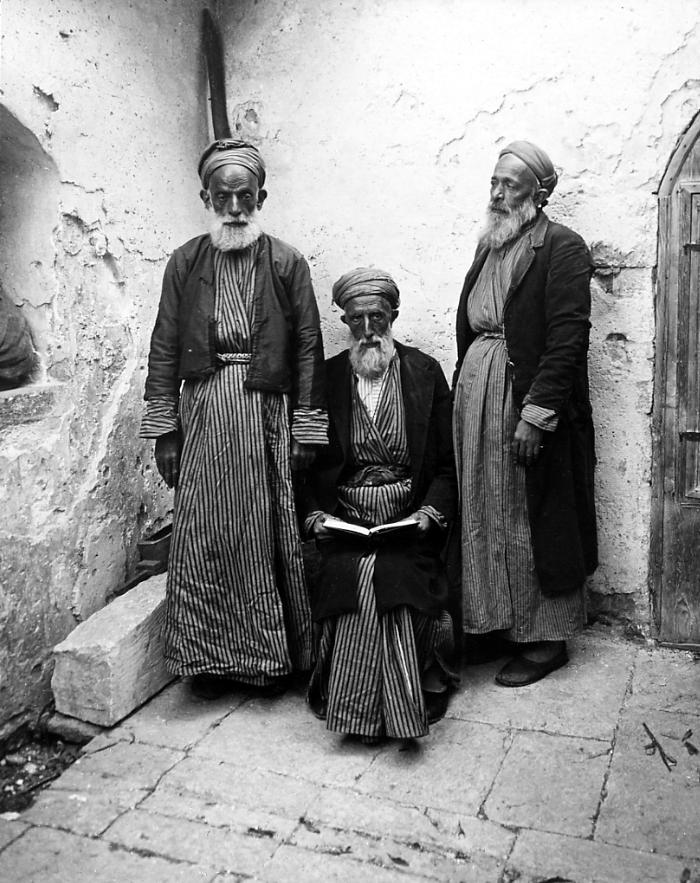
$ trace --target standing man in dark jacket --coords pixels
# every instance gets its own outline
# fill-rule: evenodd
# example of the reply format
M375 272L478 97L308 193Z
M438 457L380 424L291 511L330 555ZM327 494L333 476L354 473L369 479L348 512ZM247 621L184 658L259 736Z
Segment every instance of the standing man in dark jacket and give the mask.
M440 558L448 525L456 513L456 485L452 452L450 391L439 364L431 356L393 341L392 326L398 314L399 290L390 275L374 268L359 268L342 276L333 287L334 302L343 310L342 320L348 327L350 348L326 362L326 385L329 408L329 446L318 456L305 487L306 528L319 542L321 564L312 595L312 614L322 627L318 656L308 697L314 711L326 719L328 729L361 737L363 741L374 742L382 737L411 738L428 734L428 726L447 710L448 688L456 680L445 664L454 643ZM370 527L400 521L403 526L374 538L351 533L358 526Z
M503 637L517 646L516 654L495 677L499 684L516 688L536 681L568 662L566 642L585 622L584 579L598 565L593 491L594 439L587 373L589 335L591 258L582 238L568 228L550 221L542 210L558 179L547 153L529 142L516 141L501 151L492 178L486 227L465 280L457 316L458 359L454 397L454 433L461 502L463 631L480 636L481 652Z
M264 162L254 145L228 140L213 142L200 158L201 197L210 215L210 231L177 248L166 267L159 310L152 337L145 397L148 404L140 435L155 439L156 466L166 483L175 489L174 523L167 587L165 642L167 667L173 674L193 676L192 691L211 699L237 683L271 694L281 691L292 669L309 669L312 661L310 620L290 472L310 464L315 445L328 442L323 385L323 354L318 312L307 263L296 249L261 231L258 214L266 197Z

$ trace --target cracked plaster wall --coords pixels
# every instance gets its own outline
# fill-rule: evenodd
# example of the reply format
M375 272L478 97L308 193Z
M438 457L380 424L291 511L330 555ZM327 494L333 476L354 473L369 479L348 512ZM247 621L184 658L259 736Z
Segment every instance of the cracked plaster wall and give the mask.
M123 5L103 0L4 0L2 7L2 114L6 151L0 220L0 280L29 318L43 362L44 378L53 388L55 405L41 421L9 427L0 434L0 690L0 736L34 714L49 698L50 649L124 581L140 532L162 522L171 501L154 476L150 448L137 438L148 340L155 315L165 261L174 247L199 232L201 216L194 162L208 136L199 40L200 5L186 0L144 0Z
M343 329L329 300L332 281L352 266L374 264L391 271L402 290L403 307L395 331L398 338L436 355L451 378L455 356L453 333L456 304L488 196L488 182L498 149L514 138L530 138L549 151L562 176L548 210L551 217L577 229L591 246L598 269L594 282L590 364L599 458L597 477L601 564L591 583L592 610L622 618L644 632L649 629L648 564L654 316L654 282L657 229L656 190L676 140L699 109L700 89L696 63L700 50L700 10L682 0L668 0L661 15L655 2L578 4L565 12L550 0L330 0L326 3L242 0L236 4L218 3L226 44L229 116L240 133L257 141L268 163L268 197L263 216L269 230L299 246L310 262L321 310L327 352L332 355L344 346Z

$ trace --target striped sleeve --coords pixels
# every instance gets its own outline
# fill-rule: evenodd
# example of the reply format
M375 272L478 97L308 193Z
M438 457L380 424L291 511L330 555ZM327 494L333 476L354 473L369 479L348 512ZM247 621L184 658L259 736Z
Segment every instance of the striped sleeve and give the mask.
M531 424L544 431L552 432L556 430L558 423L558 416L556 412L550 409L540 407L531 403L525 403L521 412L521 418Z
M179 397L171 395L159 395L147 400L146 412L142 420L139 434L140 438L157 438L168 433L179 429L178 406Z
M328 416L326 411L321 409L298 408L293 411L292 417L291 432L294 439L298 444L319 445L328 445Z

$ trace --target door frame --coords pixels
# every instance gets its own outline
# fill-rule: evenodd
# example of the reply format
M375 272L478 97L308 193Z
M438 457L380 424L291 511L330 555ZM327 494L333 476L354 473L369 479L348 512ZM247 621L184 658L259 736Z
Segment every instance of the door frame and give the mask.
M675 352L676 344L669 340L669 335L677 333L679 280L678 201L675 188L681 179L681 173L688 157L700 137L700 112L698 112L678 140L664 172L657 192L658 202L657 262L655 270L655 314L656 320L654 386L652 416L651 520L650 535L649 582L652 633L662 645L697 650L698 645L681 643L659 639L662 631L663 549L664 489L668 480L676 481L675 471L671 475L666 467L667 457L668 428L665 420L667 392L676 388L676 363L668 358L670 352Z

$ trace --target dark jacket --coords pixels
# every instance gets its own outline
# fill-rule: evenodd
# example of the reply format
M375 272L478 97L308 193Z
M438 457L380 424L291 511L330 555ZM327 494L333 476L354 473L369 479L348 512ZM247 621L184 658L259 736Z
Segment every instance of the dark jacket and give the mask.
M442 370L436 360L416 349L397 343L413 493L410 511L431 505L449 521L456 516L457 493L452 444L450 391ZM378 609L381 613L400 604L407 604L430 615L438 616L446 604L446 587L439 558L445 540L444 532L435 527L425 538L398 536L379 541L375 568L375 590ZM335 514L338 509L338 486L354 468L351 460L350 437L352 390L352 373L347 350L326 361L326 393L329 406L329 445L318 454L301 492L301 510L307 515L315 510ZM312 612L315 620L356 609L357 559L368 550L362 541L325 540L321 545L321 569L312 588Z
M260 240L256 269L251 347L252 355L245 382L247 388L280 393L290 393L293 408L323 408L323 351L318 312L307 263L297 250L276 238L263 234ZM161 395L178 395L181 380L202 378L216 371L214 303L215 293L213 251L210 235L206 234L193 239L174 251L166 267L159 309L152 336L145 392L146 400Z
M542 591L547 595L563 594L580 588L585 577L597 567L597 545L593 479L595 459L594 438L587 370L590 321L590 280L593 267L588 249L579 235L564 226L552 222L541 212L530 232L530 247L515 266L504 309L504 328L514 403L521 410L524 400L556 412L560 419L554 433L544 432L544 448L536 465L526 469L527 502L534 556ZM480 245L464 282L457 315L458 360L455 383L467 350L477 335L467 321L468 298L486 259L489 248Z

